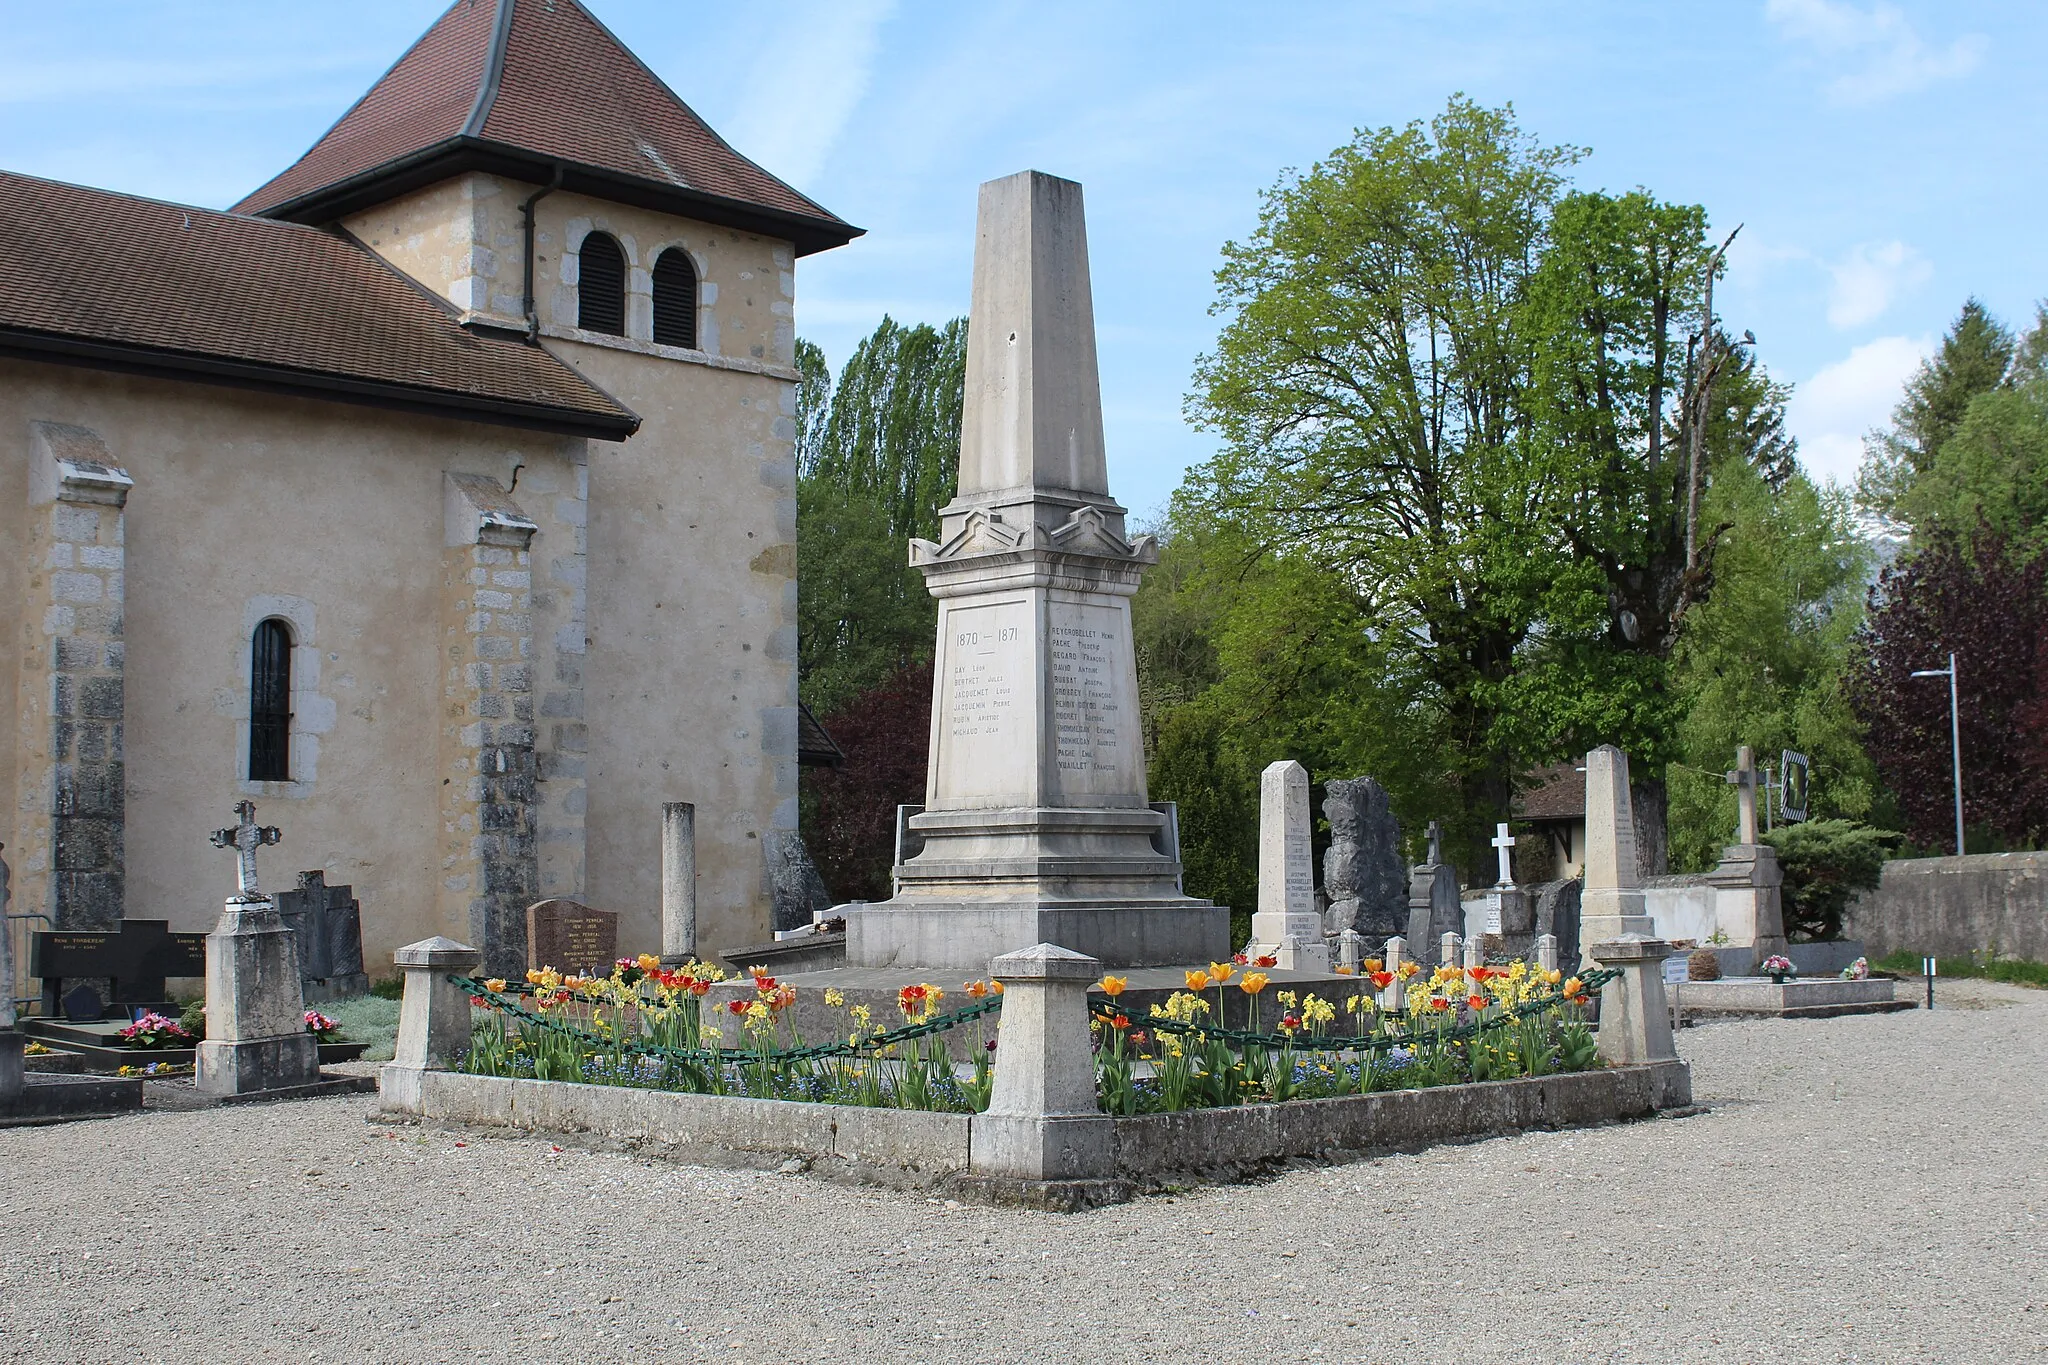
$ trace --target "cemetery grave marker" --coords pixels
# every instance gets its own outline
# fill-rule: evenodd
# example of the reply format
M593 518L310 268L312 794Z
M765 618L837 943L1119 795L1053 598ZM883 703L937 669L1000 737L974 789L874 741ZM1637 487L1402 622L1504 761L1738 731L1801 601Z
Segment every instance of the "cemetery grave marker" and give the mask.
M527 937L530 969L551 968L570 975L608 975L618 956L618 914L600 910L566 899L554 898L535 903L527 910Z
M31 939L30 974L41 979L44 1015L54 1017L61 1015L75 1022L91 1022L104 1016L106 1005L167 1007L166 977L201 977L205 971L205 933L172 931L165 920L125 920L116 931L37 931ZM113 1000L109 1003L90 982L111 980ZM88 1003L81 991L90 991L98 1006Z

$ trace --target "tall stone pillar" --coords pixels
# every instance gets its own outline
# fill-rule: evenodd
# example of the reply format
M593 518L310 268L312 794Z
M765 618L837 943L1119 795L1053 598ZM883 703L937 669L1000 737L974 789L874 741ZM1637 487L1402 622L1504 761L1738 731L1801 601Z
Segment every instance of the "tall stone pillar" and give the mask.
M1081 186L1028 171L981 187L958 495L942 512L941 541L912 541L911 557L940 605L926 808L908 821L921 850L895 868L896 896L849 917L850 962L983 971L995 956L1048 941L1118 966L1207 960L1228 950L1227 910L1183 895L1163 816L1147 801L1129 601L1157 551L1149 537L1126 539L1123 509L1108 494Z
M444 502L443 669L440 920L482 946L484 971L503 976L522 974L526 966L525 909L539 898L537 835L538 781L532 689L533 624L530 544L537 528L495 480L480 475L448 474Z
M1587 755L1586 796L1586 855L1580 929L1581 942L1589 945L1634 935L1654 938L1654 927L1646 908L1637 853L1627 755L1612 745L1598 748Z
M111 461L99 435L85 428L38 421L32 424L31 505L27 538L29 555L18 695L18 911L48 914L59 928L111 928L122 919L124 894L124 646L125 504L133 480Z

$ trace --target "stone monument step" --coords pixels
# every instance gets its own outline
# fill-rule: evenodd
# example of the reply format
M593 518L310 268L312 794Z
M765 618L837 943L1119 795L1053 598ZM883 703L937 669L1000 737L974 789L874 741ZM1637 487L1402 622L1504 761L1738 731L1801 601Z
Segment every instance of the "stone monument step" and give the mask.
M1694 1018L1820 1018L1916 1009L1917 1001L1896 999L1894 980L1876 977L1858 980L1825 977L1789 979L1781 983L1766 977L1734 977L1711 982L1683 981L1670 986L1682 1015Z

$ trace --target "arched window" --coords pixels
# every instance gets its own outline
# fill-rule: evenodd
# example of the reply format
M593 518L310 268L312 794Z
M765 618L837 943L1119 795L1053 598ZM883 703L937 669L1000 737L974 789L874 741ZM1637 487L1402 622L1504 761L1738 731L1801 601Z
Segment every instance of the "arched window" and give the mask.
M695 349L697 345L698 278L694 264L687 252L680 248L671 248L660 254L653 272L653 340L660 344Z
M616 240L607 234L593 232L585 237L579 252L579 275L578 326L584 330L619 336L625 336L625 290L626 268L624 253Z
M289 740L291 721L291 634L286 622L273 618L260 622L252 638L252 659L248 778L253 781L290 781Z

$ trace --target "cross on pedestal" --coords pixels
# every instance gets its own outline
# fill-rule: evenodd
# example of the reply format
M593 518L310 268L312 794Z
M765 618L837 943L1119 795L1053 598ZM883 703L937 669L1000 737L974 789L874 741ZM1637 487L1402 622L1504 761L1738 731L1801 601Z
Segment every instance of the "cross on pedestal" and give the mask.
M1509 834L1509 825L1501 822L1497 827L1496 837L1490 841L1491 845L1498 850L1499 868L1499 885L1513 885L1510 855L1510 851L1517 841Z
M1738 805L1738 819L1737 844L1749 845L1757 842L1757 800L1758 778L1751 746L1739 746L1736 770L1725 773L1725 781L1737 787Z
M1436 866L1442 864L1442 850L1441 845L1443 830L1439 821L1431 819L1426 828L1428 842L1426 864Z
M246 899L263 899L258 879L256 852L262 846L279 844L282 830L273 826L257 826L254 821L255 808L252 802L244 799L234 807L239 820L236 827L212 832L209 840L215 847L235 850L238 855L237 878L239 896Z

